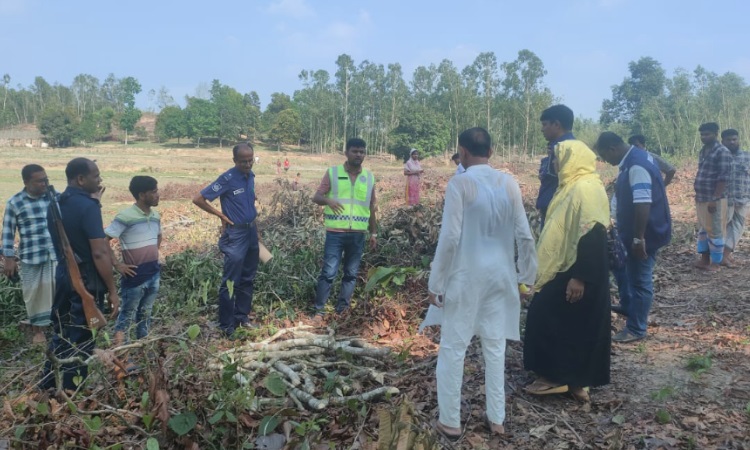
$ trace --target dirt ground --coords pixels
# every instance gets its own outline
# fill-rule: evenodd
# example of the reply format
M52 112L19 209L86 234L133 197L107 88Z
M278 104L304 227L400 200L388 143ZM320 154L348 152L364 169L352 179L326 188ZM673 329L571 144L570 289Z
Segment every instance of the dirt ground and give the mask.
M523 369L521 343L509 344L506 364L507 436L491 438L482 423L484 374L480 346L473 344L466 359L462 409L463 437L456 443L439 440L441 448L472 449L692 449L750 449L750 276L750 238L741 243L736 253L737 267L709 274L691 267L694 256L694 221L692 213L692 180L695 164L681 164L675 183L668 188L675 223L674 242L659 254L655 275L655 297L650 318L648 339L631 344L612 344L611 384L591 390L591 404L580 404L567 395L532 397L521 389L534 378ZM361 335L380 345L391 346L400 357L384 361L388 382L401 390L401 395L371 410L360 426L338 430L335 437L321 433L314 448L377 448L380 420L377 409L394 410L408 402L415 412L409 424L418 432L435 438L430 425L437 415L434 369L439 336L434 329L419 337L413 333L423 310L424 281L412 281L398 297L378 310L356 310L336 324L338 333ZM538 187L535 175L537 165L531 160L496 165L518 176L527 205L532 203ZM23 348L3 362L15 369L3 372L7 377L34 378L34 373ZM308 164L323 167L332 160L314 157L294 156L304 174L305 189L315 189L318 173L304 172ZM179 204L169 222L194 220ZM400 193L389 193L383 198L388 208L397 205ZM427 162L442 174L450 171L444 160ZM624 325L622 319L613 314L613 333ZM430 188L437 200L445 178ZM614 176L612 167L601 167L606 182ZM397 177L399 166L389 163L391 176ZM20 416L14 421L5 416L3 425L20 423ZM12 435L12 429L0 429L0 436ZM0 386L9 386L13 380L4 379Z

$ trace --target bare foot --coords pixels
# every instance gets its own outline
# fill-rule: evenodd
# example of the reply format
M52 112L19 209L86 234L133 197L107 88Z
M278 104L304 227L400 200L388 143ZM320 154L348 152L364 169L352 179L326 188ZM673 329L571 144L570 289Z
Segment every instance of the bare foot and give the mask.
M36 331L38 332L35 332L32 338L32 343L35 344L40 344L46 342L46 338L45 334L41 331Z
M576 400L582 403L590 403L590 397L588 392L588 388L582 387L571 387L570 393L574 398Z
M705 263L700 260L696 260L698 261L694 262L693 266L698 269L712 272L716 271L720 269L720 266L716 264Z

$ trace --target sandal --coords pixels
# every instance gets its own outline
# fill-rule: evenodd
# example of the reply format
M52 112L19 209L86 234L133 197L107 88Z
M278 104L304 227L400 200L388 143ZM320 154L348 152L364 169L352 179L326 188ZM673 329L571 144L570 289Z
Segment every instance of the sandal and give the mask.
M573 388L569 391L572 397L579 402L584 403L591 403L589 392L589 388L587 387L578 388Z
M448 427L442 424L439 420L434 420L433 427L436 432L452 442L456 442L460 439L462 435L461 433L457 434L452 433L448 431Z
M568 385L555 385L545 382L537 380L531 384L523 388L525 391L533 395L547 395L565 393L569 391Z
M503 424L496 424L491 422L488 417L486 413L483 414L484 423L487 428L490 432L490 434L501 436L505 435L505 430Z

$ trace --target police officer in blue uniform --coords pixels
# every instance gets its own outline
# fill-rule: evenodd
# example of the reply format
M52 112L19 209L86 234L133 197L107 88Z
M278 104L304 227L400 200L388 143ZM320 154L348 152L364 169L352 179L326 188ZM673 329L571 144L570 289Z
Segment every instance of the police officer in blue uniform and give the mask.
M230 337L237 327L252 327L248 316L252 308L253 287L259 260L259 235L256 224L255 191L253 167L254 159L254 148L248 143L240 143L233 148L233 160L236 166L219 176L217 180L199 192L193 199L193 203L203 210L221 219L221 236L219 240L219 249L224 255L223 277L219 292L219 326L226 335ZM219 198L222 210L217 210L209 202ZM233 282L231 296L227 281Z
M101 306L106 292L113 307L111 319L118 317L119 299L113 275L113 264L109 242L104 233L99 196L102 191L100 172L95 162L85 158L75 158L69 162L65 169L68 185L58 201L64 229L77 260L79 269L86 288ZM48 226L59 263L56 271L55 292L51 314L54 334L49 349L59 360L76 356L85 359L92 354L95 344L91 330L87 328L82 299L72 286L66 263L76 263L64 260L59 236L56 228L48 213ZM87 364L69 363L61 366L63 389L74 390L87 375ZM40 386L45 389L55 387L55 381L51 371L52 363L47 361Z

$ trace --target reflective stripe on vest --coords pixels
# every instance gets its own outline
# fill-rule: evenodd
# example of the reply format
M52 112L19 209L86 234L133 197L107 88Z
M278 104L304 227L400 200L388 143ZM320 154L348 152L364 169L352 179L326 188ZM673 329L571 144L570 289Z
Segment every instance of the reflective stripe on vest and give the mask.
M343 205L345 209L337 215L328 205L324 209L325 227L333 229L349 229L355 231L367 231L370 214L370 206L374 184L374 175L364 168L358 175L353 185L350 178L343 165L329 167L329 176L331 187L327 197L334 199Z

